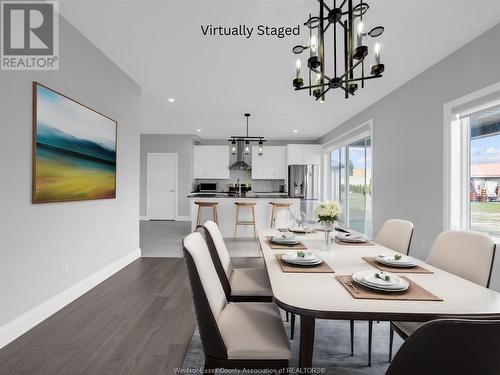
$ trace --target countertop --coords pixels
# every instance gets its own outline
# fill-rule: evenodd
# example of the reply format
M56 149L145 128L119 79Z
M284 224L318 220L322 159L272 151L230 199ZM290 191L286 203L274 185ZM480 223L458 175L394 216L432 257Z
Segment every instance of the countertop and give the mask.
M279 199L287 198L294 199L285 194L267 193L258 193L244 194L242 193L241 197L237 194L229 193L194 193L187 196L189 198L233 198L231 199L237 198L263 198L267 199L274 198L281 198Z

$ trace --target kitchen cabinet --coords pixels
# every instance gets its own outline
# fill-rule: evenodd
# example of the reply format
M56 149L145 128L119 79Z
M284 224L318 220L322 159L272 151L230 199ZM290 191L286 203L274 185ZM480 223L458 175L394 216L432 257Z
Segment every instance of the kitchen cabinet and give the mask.
M311 164L316 165L321 165L321 161L323 150L321 145L311 144L288 144L287 147L287 165L307 165Z
M258 156L258 146L252 146L252 179L278 179L287 180L286 148L286 146L263 146L263 156Z
M230 155L229 146L225 145L220 146L202 145L195 145L193 153L194 164L193 169L193 177L200 179L229 179L229 167Z

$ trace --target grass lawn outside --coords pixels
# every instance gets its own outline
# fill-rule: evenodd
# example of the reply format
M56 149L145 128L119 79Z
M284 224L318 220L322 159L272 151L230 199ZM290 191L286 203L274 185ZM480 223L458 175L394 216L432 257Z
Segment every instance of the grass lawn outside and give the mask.
M470 225L471 229L476 231L485 232L496 234L500 234L500 202L471 202L470 207L471 222Z

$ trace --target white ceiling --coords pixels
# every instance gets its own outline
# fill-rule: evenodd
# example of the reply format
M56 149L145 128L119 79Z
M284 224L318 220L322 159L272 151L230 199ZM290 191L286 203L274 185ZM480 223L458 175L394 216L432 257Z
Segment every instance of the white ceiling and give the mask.
M303 92L297 93L292 90L295 57L290 50L295 44L307 44L306 31L302 26L302 36L281 39L260 37L248 39L224 37L204 37L199 26L209 24L229 26L266 24L280 26L291 26L303 23L308 17L308 12L317 13L318 3L314 0L91 0L61 0L60 12L90 40L143 87L143 133L197 134L196 129L201 129L200 138L223 138L245 132L243 112L251 112L250 133L271 138L318 138L490 28L500 22L500 0L366 0L371 5L364 22L370 27L380 24L386 27L380 41L383 45L382 56L387 68L383 78L371 81L351 99L345 100L339 90L329 93L326 103L315 102ZM167 101L170 96L177 101L172 104Z

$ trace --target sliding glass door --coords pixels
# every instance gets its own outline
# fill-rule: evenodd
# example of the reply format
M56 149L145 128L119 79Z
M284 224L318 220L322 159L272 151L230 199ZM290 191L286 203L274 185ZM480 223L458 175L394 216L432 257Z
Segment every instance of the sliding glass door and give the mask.
M330 199L340 203L343 210L342 219L342 223L349 228L370 236L372 235L372 185L371 136L360 138L345 145L334 149L330 153Z

